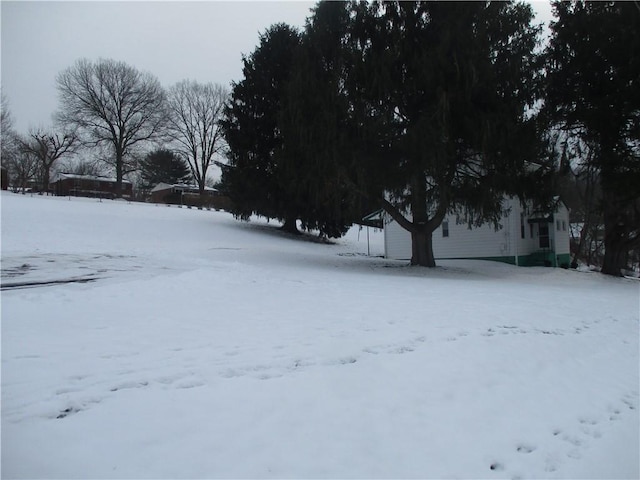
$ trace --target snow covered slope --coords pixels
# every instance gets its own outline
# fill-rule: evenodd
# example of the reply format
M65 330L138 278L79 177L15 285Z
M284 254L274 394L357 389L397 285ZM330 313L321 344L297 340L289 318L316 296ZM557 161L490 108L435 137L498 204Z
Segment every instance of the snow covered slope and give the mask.
M488 262L450 261L433 270L407 267L405 263L367 256L366 230L352 229L346 238L330 244L281 234L274 224L237 222L226 213L120 202L16 195L2 192L2 478L639 478L639 282L559 269L521 268ZM372 254L382 253L382 234L370 232Z

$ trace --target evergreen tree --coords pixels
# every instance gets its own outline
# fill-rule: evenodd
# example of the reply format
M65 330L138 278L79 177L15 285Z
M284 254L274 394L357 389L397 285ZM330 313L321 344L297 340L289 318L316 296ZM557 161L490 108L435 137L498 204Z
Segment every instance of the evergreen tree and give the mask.
M551 25L552 33L548 49L548 77L546 109L553 126L567 131L569 135L592 147L592 156L578 159L585 168L598 170L602 198L601 209L604 221L604 238L605 250L602 273L620 276L629 251L640 246L640 34L640 11L634 2L574 2L554 2L553 7L556 20Z
M233 201L233 212L238 218L247 219L253 214L284 221L284 230L296 232L297 209L293 197L290 193L291 181L283 175L279 160L284 154L283 140L278 121L287 82L291 73L294 55L300 43L300 34L285 23L271 26L261 37L259 45L251 55L243 58L243 80L233 84L231 100L227 106L221 124L224 137L228 146L228 165L222 165L221 187Z
M349 6L351 22L344 43L352 61L345 71L345 86L349 100L354 142L357 146L354 167L356 187L371 198L377 198L383 207L412 237L412 265L435 266L431 236L447 214L454 213L471 225L500 221L504 194L518 195L523 199L534 192L526 162L539 158L537 135L533 119L527 116L527 107L534 105L540 61L534 52L540 27L531 26L533 14L530 6L508 2L387 2L383 3L354 3Z
M353 223L370 211L363 211L361 198L353 188L346 171L351 147L348 134L349 130L348 103L342 83L342 75L346 60L342 47L344 32L349 20L347 12L340 2L322 2L314 10L314 15L308 22L295 56L292 72L288 82L279 119L286 155L281 158L282 172L288 179L298 209L297 214L304 228L318 230L331 237L341 237Z
M342 106L332 104L339 101L335 88L339 78L321 60L328 57L317 49L323 45L325 38L310 25L302 36L284 24L272 26L261 38L261 43L252 55L244 60L244 80L234 85L231 102L222 125L229 148L228 165L224 165L221 186L234 202L234 214L245 219L254 214L283 221L285 231L297 232L297 221L306 230L317 230L328 237L340 237L346 232L359 212L354 209L356 194L338 175L339 150L334 143L336 128L341 122Z
M157 149L147 154L139 163L140 169L141 189L150 189L161 183L173 184L182 183L187 183L192 181L192 177L190 169L187 163L172 151L164 149Z

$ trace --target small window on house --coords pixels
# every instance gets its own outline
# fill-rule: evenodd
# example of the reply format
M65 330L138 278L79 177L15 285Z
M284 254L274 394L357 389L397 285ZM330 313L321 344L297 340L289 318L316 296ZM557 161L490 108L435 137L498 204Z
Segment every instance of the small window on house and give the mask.
M529 224L530 234L530 238L534 239L534 227L533 223L531 223Z
M449 237L449 226L448 221L443 221L442 224L442 236L445 237Z
M562 222L562 231L566 231L567 229L566 221L564 219Z
M556 227L557 231L560 231L561 229L561 222L560 220L556 220Z
M521 239L525 239L525 230L524 215L525 214L521 213L520 218L520 229Z

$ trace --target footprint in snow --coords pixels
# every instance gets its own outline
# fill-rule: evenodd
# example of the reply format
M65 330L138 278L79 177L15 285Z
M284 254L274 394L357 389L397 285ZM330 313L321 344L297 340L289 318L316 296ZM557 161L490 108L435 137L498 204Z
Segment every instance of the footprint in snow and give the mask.
M531 453L537 449L535 448L537 447L526 444L519 444L516 449L519 453L527 454Z
M402 346L392 350L391 354L392 353L399 354L403 354L409 352L413 352L414 350L415 349L409 346Z
M111 392L115 392L120 390L136 388L140 388L148 386L149 383L146 381L142 381L138 382L125 382L111 388L110 390Z
M56 419L62 419L72 414L79 412L80 410L76 408L72 407L69 407L65 409L59 412L59 413L56 417Z

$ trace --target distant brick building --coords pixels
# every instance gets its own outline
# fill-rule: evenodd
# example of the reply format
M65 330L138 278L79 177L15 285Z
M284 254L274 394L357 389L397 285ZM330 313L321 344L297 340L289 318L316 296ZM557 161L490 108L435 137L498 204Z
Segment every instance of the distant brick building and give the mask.
M210 208L218 210L228 210L230 205L229 197L214 188L209 187L205 187L204 195L201 199L199 188L195 185L179 184L172 184L160 183L151 190L151 201L155 203L160 203Z
M61 173L56 175L50 183L50 189L55 195L62 196L74 196L104 198L117 198L118 196L116 189L116 179L108 177L87 175L81 175ZM129 199L133 197L133 187L130 181L122 180L122 198Z

